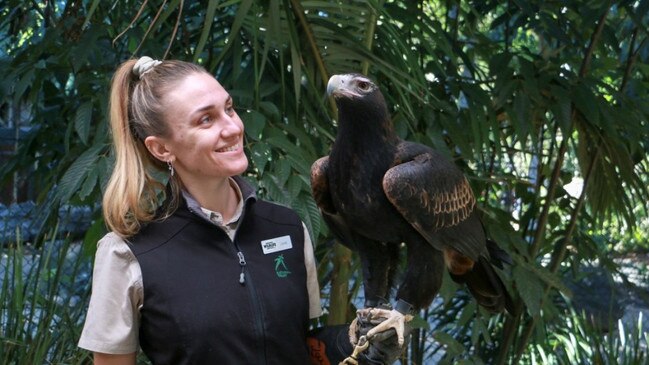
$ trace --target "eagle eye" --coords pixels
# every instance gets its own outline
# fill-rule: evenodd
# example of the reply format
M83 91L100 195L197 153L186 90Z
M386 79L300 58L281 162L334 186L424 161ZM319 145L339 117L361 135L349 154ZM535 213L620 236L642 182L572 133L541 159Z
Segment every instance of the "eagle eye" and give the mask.
M370 88L370 83L366 81L359 81L357 84L358 88L363 91L368 91Z

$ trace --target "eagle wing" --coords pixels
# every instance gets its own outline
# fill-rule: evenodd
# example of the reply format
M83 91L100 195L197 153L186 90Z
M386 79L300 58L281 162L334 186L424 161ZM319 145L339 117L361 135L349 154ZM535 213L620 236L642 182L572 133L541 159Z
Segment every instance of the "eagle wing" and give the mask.
M383 179L383 189L388 199L397 210L432 246L441 251L451 248L475 261L486 253L484 231L474 212L475 204L475 197L465 176L450 160L427 146L410 142L403 142L399 144L394 166L387 171Z
M320 210L325 222L332 232L335 238L347 246L353 249L354 241L353 236L347 224L336 210L330 193L327 175L327 170L329 166L329 157L325 156L317 160L312 164L310 177L311 183L312 195L316 203Z

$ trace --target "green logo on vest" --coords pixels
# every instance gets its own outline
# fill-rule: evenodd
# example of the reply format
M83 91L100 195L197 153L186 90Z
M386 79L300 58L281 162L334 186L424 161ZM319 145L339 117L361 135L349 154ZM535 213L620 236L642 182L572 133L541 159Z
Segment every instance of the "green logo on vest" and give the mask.
M275 269L276 275L280 278L284 278L288 276L291 272L288 269L284 261L284 258L282 253L281 255L277 256L274 261L275 263Z

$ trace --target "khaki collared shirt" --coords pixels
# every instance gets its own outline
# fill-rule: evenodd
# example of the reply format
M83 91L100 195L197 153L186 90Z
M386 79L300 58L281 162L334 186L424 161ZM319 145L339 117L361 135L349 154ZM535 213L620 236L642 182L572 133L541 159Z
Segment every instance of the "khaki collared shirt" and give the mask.
M106 235L99 241L95 258L92 281L92 293L84 327L79 341L78 346L91 351L112 354L125 354L137 351L139 347L138 334L140 317L139 312L144 302L142 276L138 261L124 240L116 234L111 232ZM309 318L316 318L322 314L316 268L313 247L308 230L303 223L305 240L304 257L307 274L307 288L309 296ZM243 201L241 192L236 183L232 183L239 196L239 205L233 217L227 222L223 222L221 214L200 208L206 219L219 226L233 239L243 210ZM189 204L196 202L188 193L182 192Z

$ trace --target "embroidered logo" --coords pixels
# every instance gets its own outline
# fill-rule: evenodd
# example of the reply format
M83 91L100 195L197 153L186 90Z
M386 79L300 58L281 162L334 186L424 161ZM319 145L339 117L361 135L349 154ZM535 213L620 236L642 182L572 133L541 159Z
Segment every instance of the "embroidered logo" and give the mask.
M288 276L291 272L288 269L284 261L284 259L283 254L278 255L274 260L275 264L275 269L276 275L280 278L284 278Z

